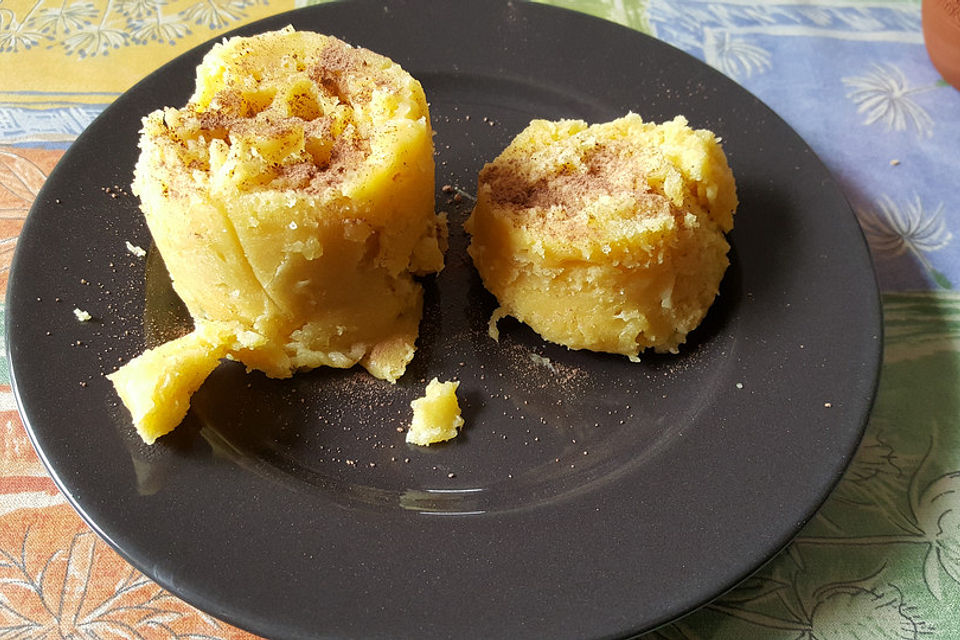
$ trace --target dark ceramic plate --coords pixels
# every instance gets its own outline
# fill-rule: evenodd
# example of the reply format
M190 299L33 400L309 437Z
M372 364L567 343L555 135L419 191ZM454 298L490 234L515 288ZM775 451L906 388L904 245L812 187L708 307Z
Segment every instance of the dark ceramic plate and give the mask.
M878 293L862 234L837 185L804 142L770 110L734 83L682 52L633 31L571 12L518 2L452 3L419 0L382 5L372 2L333 3L285 14L239 30L247 35L288 24L333 34L393 57L424 83L431 105L436 134L438 203L451 214L453 236L446 271L428 281L420 350L404 378L394 387L356 371L321 370L277 382L224 363L205 384L183 425L150 449L139 443L104 374L186 323L157 257L137 258L124 245L151 246L135 197L128 194L141 115L163 105L186 102L204 46L171 62L120 98L71 146L39 196L21 235L8 296L8 346L16 394L32 440L58 485L89 524L135 566L196 607L254 632L276 638L607 638L637 633L668 621L730 588L782 548L818 507L839 477L857 444L874 395L881 350ZM525 327L505 320L499 345L485 335L493 301L470 266L460 225L469 211L469 197L457 203L440 186L450 184L472 193L477 172L533 117L609 120L632 109L655 121L680 115L723 136L742 200L732 238L732 264L714 308L678 356L645 356L641 362L547 345ZM397 429L410 417L409 404L430 377L459 378L466 429L456 441L427 449L407 447ZM88 310L95 320L80 324L73 308Z

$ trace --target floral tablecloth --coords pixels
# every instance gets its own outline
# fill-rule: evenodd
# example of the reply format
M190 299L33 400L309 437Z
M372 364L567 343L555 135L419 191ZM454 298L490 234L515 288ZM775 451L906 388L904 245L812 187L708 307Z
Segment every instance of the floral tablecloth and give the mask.
M689 616L647 636L669 639L881 640L960 637L960 296L953 290L960 280L960 93L941 79L924 52L918 0L553 0L555 4L619 22L682 48L735 79L765 101L805 138L840 181L870 242L884 298L885 358L877 404L858 455L830 499L787 550L736 589ZM39 187L70 143L105 106L149 71L185 50L237 25L305 4L291 0L0 0L0 288L4 289L19 230ZM18 417L5 362L0 367L0 638L227 638L250 637L177 600L127 565L78 518L59 493L31 447Z

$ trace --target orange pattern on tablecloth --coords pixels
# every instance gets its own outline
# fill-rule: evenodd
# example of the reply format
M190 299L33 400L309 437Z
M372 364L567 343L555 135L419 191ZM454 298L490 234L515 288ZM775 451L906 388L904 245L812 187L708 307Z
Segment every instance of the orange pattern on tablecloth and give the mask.
M209 639L252 640L256 637L205 615L170 594L135 570L94 534L67 503L45 471L32 448L16 411L5 411L0 414L4 427L0 441L0 624L0 637L43 639L66 638L155 638L204 637ZM9 394L9 387L0 387L0 394Z
M210 639L252 639L256 638L189 607L135 570L87 527L55 486L32 447L15 406L11 387L0 383L0 637L40 639L71 638L161 638L204 637ZM0 294L5 293L14 248L25 218L43 182L63 154L62 150L30 149L0 146Z
M17 240L25 218L39 190L52 168L63 154L63 150L28 149L0 146L0 295L5 294L9 270Z
M11 486L9 478L43 476L47 475L24 431L20 418L16 410L0 411L0 424L2 428L0 439L0 466L3 470L0 479L8 481L0 485L0 494L10 493L3 488ZM7 403L13 403L12 393L9 387L5 385L0 385L0 398Z
M109 547L84 525L68 506L62 505L41 509L30 509L0 517L0 587L2 595L0 610L0 635L13 638L140 638L144 640L195 637L241 639L253 637L197 611L162 589L120 559ZM50 526L50 520L56 520L57 526Z
M27 508L37 508L61 504L65 501L35 453L24 429L18 413L12 406L14 402L10 386L0 385L0 404L5 405L0 412L0 457L0 516ZM0 594L3 594L3 583L0 583Z
M0 517L26 509L62 504L65 500L59 493L34 452L17 413L11 389L6 385L0 385L0 508ZM26 149L0 146L0 295L5 293L11 263L18 237L28 212L45 179L64 152L60 150ZM0 595L16 603L16 593L8 594L7 582L0 582Z

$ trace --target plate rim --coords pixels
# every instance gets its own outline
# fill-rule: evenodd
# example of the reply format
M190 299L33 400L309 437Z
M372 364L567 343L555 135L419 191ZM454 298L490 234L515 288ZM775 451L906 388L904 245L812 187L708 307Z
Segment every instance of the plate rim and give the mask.
M240 628L253 629L259 626L232 611L221 610L214 600L206 599L200 594L183 594L183 588L144 566L136 555L117 545L112 537L92 519L47 456L24 410L17 374L17 359L12 356L11 337L16 331L14 325L18 315L10 303L18 289L15 278L18 262L24 252L18 244L10 270L11 277L6 296L5 339L12 391L30 441L60 491L85 522L126 561L167 590L190 604ZM837 459L837 468L832 472L833 480L817 502L807 509L803 520L777 542L761 563L747 567L733 583L704 600L699 597L691 597L689 602L641 628L626 628L621 630L627 634L649 631L694 610L732 588L763 567L783 550L829 497L853 456L865 430L876 395L882 368L883 342L882 304L876 272L871 263L872 287L868 293L874 298L876 335L874 351L864 356L873 372L867 407L859 422L850 449ZM105 109L87 128L92 129L99 121L108 119L124 105L128 96L136 94L138 87L151 85L166 74L168 69L183 58L197 55L225 37L257 31L261 24L279 22L289 17L291 23L303 16L323 11L328 5L321 4L296 9L267 17L231 30L180 54L143 78ZM632 37L644 39L669 48L706 68L706 63L680 49L646 34L584 13L550 5L523 2L523 9L549 13L560 12L575 16L577 20L594 21L630 33ZM33 211L41 208L47 185L57 183L61 172L66 173L72 144L49 175L30 210L20 236L29 240L33 226L38 218ZM785 121L762 101L744 88L740 87L774 118L795 135L810 152L812 160L830 181L849 211L851 217L856 218L836 179L819 157ZM354 0L335 4L363 7L374 3ZM866 240L861 228L860 235L863 249L869 259ZM729 82L734 82L711 68L713 73ZM86 129L76 140L81 142ZM264 628L255 633L265 633Z

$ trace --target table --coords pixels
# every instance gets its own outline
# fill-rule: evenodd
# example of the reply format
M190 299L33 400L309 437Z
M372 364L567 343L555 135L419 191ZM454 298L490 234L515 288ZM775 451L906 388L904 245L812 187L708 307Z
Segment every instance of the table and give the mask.
M942 80L927 58L922 39L920 4L913 0L717 0L552 0L552 4L590 13L656 36L719 68L765 101L805 138L842 184L870 243L883 295L885 356L878 398L860 450L830 498L787 550L730 593L647 637L667 639L827 639L960 638L960 294L960 243L955 237L960 200L960 93ZM0 283L4 290L18 232L40 186L70 143L109 102L162 62L235 26L308 3L279 0L5 0L0 6ZM23 432L3 362L0 379L0 637L180 637L245 638L250 636L186 605L128 566L79 519L55 488Z

